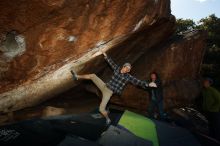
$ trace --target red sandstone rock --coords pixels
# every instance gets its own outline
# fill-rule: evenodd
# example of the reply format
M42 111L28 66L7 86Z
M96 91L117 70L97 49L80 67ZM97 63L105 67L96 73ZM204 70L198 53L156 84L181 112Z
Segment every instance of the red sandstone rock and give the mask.
M195 97L198 97L200 93L200 89L199 82L195 80L198 79L199 75L200 67L206 45L205 41L206 35L204 32L196 31L180 36L175 36L166 42L152 48L144 54L135 62L133 66L134 74L138 77L145 80L149 80L150 72L156 71L161 77L163 83L164 89L164 94L165 106L168 108L176 106L181 106L186 105L188 106L194 102ZM140 108L142 110L146 109L147 105L146 105L149 100L147 92L136 88L132 86L128 86L121 98L116 98L118 97L112 99L113 102L127 106L136 107Z
M124 1L114 0L76 0L72 1L68 0L43 0L39 1L35 0L24 0L20 1L12 0L10 1L0 1L0 10L1 14L0 19L0 34L4 35L6 31L16 30L25 36L26 44L26 52L22 55L16 57L8 63L0 62L0 68L2 64L8 66L7 70L0 70L1 75L0 92L0 112L7 112L29 107L42 102L74 86L69 69L74 68L77 72L86 73L99 73L105 81L111 74L110 70L103 72L103 69L108 69L102 57L96 57L94 54L100 49L110 50L108 53L119 63L126 61L130 61L138 66L133 70L140 78L144 79L146 74L151 70L148 68L139 75L140 70L141 72L145 66L157 66L164 79L168 82L170 77L174 75L176 79L182 79L186 77L196 77L200 64L195 64L196 68L190 67L188 71L183 74L179 67L189 59L193 59L197 62L201 62L202 54L194 52L192 56L186 53L185 60L182 56L181 52L170 54L167 52L163 53L163 47L158 46L169 45L166 41L171 37L175 30L175 19L170 13L170 0L128 0ZM159 53L164 60L157 60L157 63L153 63L148 62L149 53L160 49ZM130 106L137 106L130 97L134 95L132 92L125 92L123 104ZM184 46L186 42L190 44L194 50L194 46L199 45L195 42L189 41L183 41L184 43L176 48ZM176 55L183 59L178 60L180 64L175 64L172 59L176 58L168 55ZM167 70L160 71L159 67ZM164 68L164 66L170 66L170 68ZM145 60L137 63L140 59ZM139 93L135 95L141 97ZM132 89L131 91L137 92ZM163 64L162 66L157 64ZM166 54L166 56L161 55Z

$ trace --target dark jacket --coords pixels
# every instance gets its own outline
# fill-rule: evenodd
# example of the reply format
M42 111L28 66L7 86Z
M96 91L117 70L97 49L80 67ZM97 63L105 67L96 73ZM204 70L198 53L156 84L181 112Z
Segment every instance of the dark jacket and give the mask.
M157 87L149 87L149 90L148 88L150 96L151 100L158 102L161 102L163 99L163 90L161 81L159 79L155 81L155 85L156 83ZM155 100L153 97L153 93L155 96Z

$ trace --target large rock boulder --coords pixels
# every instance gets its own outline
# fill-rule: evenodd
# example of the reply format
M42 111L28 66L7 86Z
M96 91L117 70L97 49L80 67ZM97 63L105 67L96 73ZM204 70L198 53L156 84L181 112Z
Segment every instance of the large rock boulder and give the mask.
M97 56L96 52L101 49L108 50L109 55L120 64L125 61L129 61L134 64L134 74L141 79L146 79L146 75L153 69L158 70L165 82L173 84L170 81L189 79L194 79L198 73L202 57L204 41L202 33L192 34L191 41L184 38L170 39L175 31L175 19L170 12L170 0L86 0L82 1L78 0L73 1L67 0L58 0L54 1L50 0L24 0L20 1L12 0L10 1L1 1L0 4L1 19L0 26L1 41L4 42L5 32L15 30L24 37L26 46L23 52L8 60L4 52L0 52L0 112L6 112L13 111L38 104L50 98L75 86L78 82L73 83L71 79L70 69L74 68L78 73L97 73L106 81L111 74L111 72L101 56ZM144 97L141 92L137 94L137 90L133 87L127 86L131 89L122 96L120 103L130 106L137 107L137 97ZM173 97L177 98L177 90L174 90ZM188 60L192 60L194 64L188 66ZM188 67L183 72L181 65ZM112 101L119 103L118 101Z
M160 76L162 80L164 89L164 95L166 109L177 106L188 106L194 102L195 98L199 96L200 92L200 85L198 80L199 76L200 68L206 44L205 42L206 36L205 32L197 31L193 31L182 35L177 35L172 37L167 41L163 43L157 45L152 48L144 53L138 60L134 62L134 75L144 80L149 80L150 73L156 71ZM141 109L142 110L146 110L147 104L149 100L147 92L141 89L137 89L136 87L129 85L122 96L113 98L112 101L118 104L121 104L125 106L129 106Z

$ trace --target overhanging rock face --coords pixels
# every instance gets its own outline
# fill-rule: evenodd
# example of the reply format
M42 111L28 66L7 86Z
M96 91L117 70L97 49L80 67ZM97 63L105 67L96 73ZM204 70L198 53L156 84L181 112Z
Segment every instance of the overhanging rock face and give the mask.
M201 62L204 53L206 33L199 31L194 31L183 35L173 36L167 41L158 45L151 49L146 52L138 60L134 62L134 75L144 80L149 79L150 72L156 71L160 76L162 80L164 89L164 95L165 105L167 108L175 106L179 106L188 105L194 102L195 98L199 96L200 92L200 86L198 81ZM127 106L139 108L142 110L146 110L148 100L149 101L147 92L145 91L129 85L122 96L123 97L117 98L117 97L112 99L113 102Z
M101 56L97 56L96 53L99 49L105 49L113 59L120 64L125 61L129 61L135 65L134 70L135 74L142 79L146 79L145 75L152 69L158 69L165 81L173 80L170 76L174 76L176 79L193 78L198 74L199 68L202 58L202 54L204 39L200 39L200 41L183 41L180 43L173 40L172 44L176 44L174 51L170 52L163 48L169 45L168 41L175 30L175 19L170 13L170 0L128 0L124 1L114 0L73 0L58 0L54 1L50 0L24 0L21 2L12 0L10 1L0 2L1 13L0 32L2 36L8 31L15 30L24 36L26 43L26 51L21 55L17 56L8 62L4 61L4 54L0 51L0 112L7 112L16 110L35 105L71 88L75 85L71 79L70 69L73 68L78 72L83 73L98 73L105 81L111 74L111 72ZM188 55L177 64L173 63L175 57L169 56L172 55L181 58L183 54L176 51L186 43L190 44L193 52L197 46L199 52L195 52ZM193 58L198 62L193 66L183 75L178 66L185 61ZM149 52L155 52L158 51L160 55L164 60L157 58L155 63L147 60ZM133 88L132 92L126 92L122 98L127 99L136 92ZM128 99L125 105L132 106L138 106ZM166 70L160 70L165 66L171 66ZM199 33L197 38L202 38L203 35ZM145 66L151 66L151 68L147 67L145 72ZM2 42L5 37L1 37ZM190 49L184 51L190 52ZM158 68L152 68L153 66Z

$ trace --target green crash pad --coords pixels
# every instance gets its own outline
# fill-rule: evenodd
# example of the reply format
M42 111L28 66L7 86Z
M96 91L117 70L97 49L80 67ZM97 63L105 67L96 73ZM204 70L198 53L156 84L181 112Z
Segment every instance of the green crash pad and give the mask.
M131 132L137 136L147 140L152 141L152 142L154 146L159 146L158 138L157 134L156 127L153 121L145 117L140 115L126 110L122 116L119 122L119 126L120 125L127 129Z

